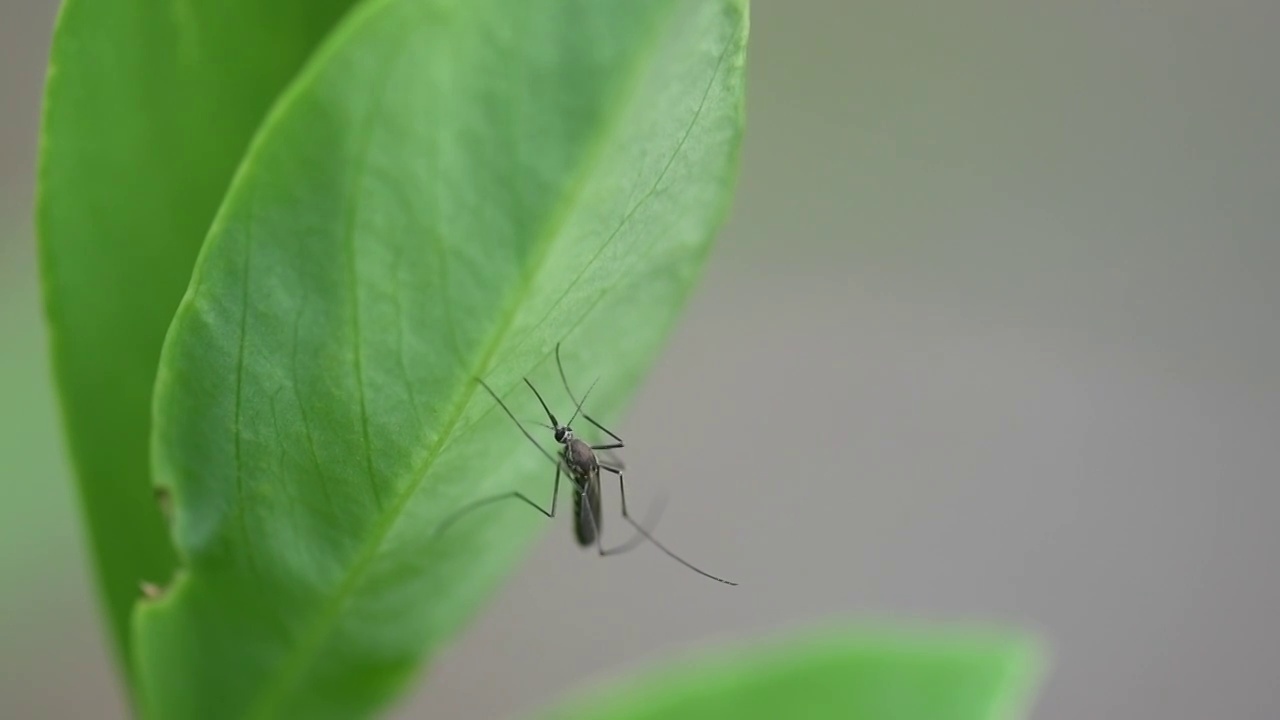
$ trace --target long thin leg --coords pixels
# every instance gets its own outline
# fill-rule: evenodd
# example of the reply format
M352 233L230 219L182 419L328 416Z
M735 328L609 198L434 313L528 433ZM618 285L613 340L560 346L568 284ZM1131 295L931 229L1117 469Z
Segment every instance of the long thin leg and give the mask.
M606 428L596 421L590 416L584 412L582 415L587 421L601 431L605 433L618 442L618 443L615 447L620 448L625 446L621 438Z
M458 510L437 528L434 535L438 537L461 518L471 512L500 501L510 499L519 499L549 518L555 518L558 497L558 493L561 477L561 467L557 464L550 510L545 509L520 491L511 491L473 501Z
M599 445L595 445L591 446L591 450L608 450L617 449L625 446L621 443L617 443L615 444Z
M604 549L598 539L597 546L600 556L610 556L623 554L632 550L645 540L645 535L634 531L632 537L615 547L608 549ZM647 513L644 525L651 531L655 529L665 508L667 498L664 493L655 501Z
M547 457L559 469L560 465L560 461L538 443L500 398L484 381L477 378L477 382L487 391L516 425L525 437ZM537 395L536 389L534 389L535 395Z
M615 467L617 467L625 471L626 467L625 461L620 458L612 451L601 451L601 460Z
M688 568L705 577L735 587L737 583L712 575L698 568L682 558L666 547L641 525L630 517L627 507L623 474L619 469L601 464L600 468L618 475L621 499L622 517L647 539L667 555Z
M573 393L567 381L567 377L564 371L560 356L560 343L557 343L555 351L558 369L567 394L575 404L580 406ZM596 421L588 414L584 412L582 414L587 421L601 431L605 433L618 442L617 448L624 447L622 439Z

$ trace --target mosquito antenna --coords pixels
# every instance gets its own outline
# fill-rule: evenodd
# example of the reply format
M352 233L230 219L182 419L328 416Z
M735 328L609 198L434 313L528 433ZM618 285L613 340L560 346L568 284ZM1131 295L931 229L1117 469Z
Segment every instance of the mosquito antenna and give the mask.
M482 380L477 377L477 382L488 392L517 426L525 437L534 445L538 448L543 455L559 468L560 465L559 460L546 450L525 428L509 409L497 394Z
M527 378L523 378L524 381L534 393L547 415L553 425L558 426L560 425L552 412L551 412L540 394Z
M577 403L574 415L571 418L568 424L571 426L573 422L581 411L583 405L598 381L598 377L588 389L587 393L583 396L581 401Z

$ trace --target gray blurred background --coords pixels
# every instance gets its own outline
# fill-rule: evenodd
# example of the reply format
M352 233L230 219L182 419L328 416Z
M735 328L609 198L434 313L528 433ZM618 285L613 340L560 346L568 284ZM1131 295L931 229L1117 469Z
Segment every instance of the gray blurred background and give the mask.
M766 634L839 617L1003 622L1037 629L1052 643L1055 664L1035 710L1038 718L1273 718L1280 714L1280 599L1277 467L1280 229L1280 5L1271 0L996 3L757 0L753 6L747 144L736 208L686 317L631 414L614 423L628 442L629 482L638 508L661 489L672 493L659 533L692 560L744 583L737 590L706 582L651 550L604 561L574 548L567 525L553 528L480 619L440 658L396 718L513 718L570 691L708 643ZM29 217L41 86L54 2L0 0L0 570L0 717L123 717L95 612L45 362Z

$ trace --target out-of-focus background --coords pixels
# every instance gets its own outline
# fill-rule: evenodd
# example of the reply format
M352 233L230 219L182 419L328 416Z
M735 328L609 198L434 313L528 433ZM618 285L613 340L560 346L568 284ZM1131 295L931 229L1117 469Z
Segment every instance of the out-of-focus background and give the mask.
M736 590L706 582L651 550L604 561L574 548L568 527L555 527L478 621L436 664L396 718L516 717L566 692L709 642L759 635L835 617L1008 622L1041 631L1052 644L1055 667L1036 708L1036 718L1274 718L1280 711L1280 576L1277 572L1280 444L1280 81L1280 4L1264 0L1026 3L921 1L757 0L753 6L747 139L738 202L693 304L630 416L620 419L636 506L666 489L672 498L659 533L696 562L744 583ZM99 625L47 371L29 220L41 88L54 1L0 0L0 601L0 717L124 717Z

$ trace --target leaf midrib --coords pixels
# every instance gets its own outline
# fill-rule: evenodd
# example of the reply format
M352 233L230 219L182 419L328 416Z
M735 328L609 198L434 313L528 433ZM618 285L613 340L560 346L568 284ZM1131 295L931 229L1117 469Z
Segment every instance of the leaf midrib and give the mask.
M342 608L357 588L410 499L414 496L457 427L476 389L476 383L466 382L437 440L421 464L410 471L411 479L373 529L364 547L331 600L319 613L300 643L277 667L282 668L249 706L246 718L269 718L301 674L340 616ZM606 141L618 128L625 108L638 88L640 72L652 55L676 5L670 1L663 17L654 22L650 37L640 45L626 74L625 90L609 100L609 109L599 123L599 130L582 156L579 172L568 186L565 201L557 211L550 214L543 231L537 234L528 264L472 374L477 375L490 364L519 313L521 302L540 273L553 245L582 199L589 180L605 153ZM343 43L336 39L327 52L287 90L280 103L265 123L260 137L265 139L313 78ZM344 35L349 37L380 10L371 8L362 18L355 18ZM385 0L383 9L402 0ZM388 62L388 75L394 70Z

